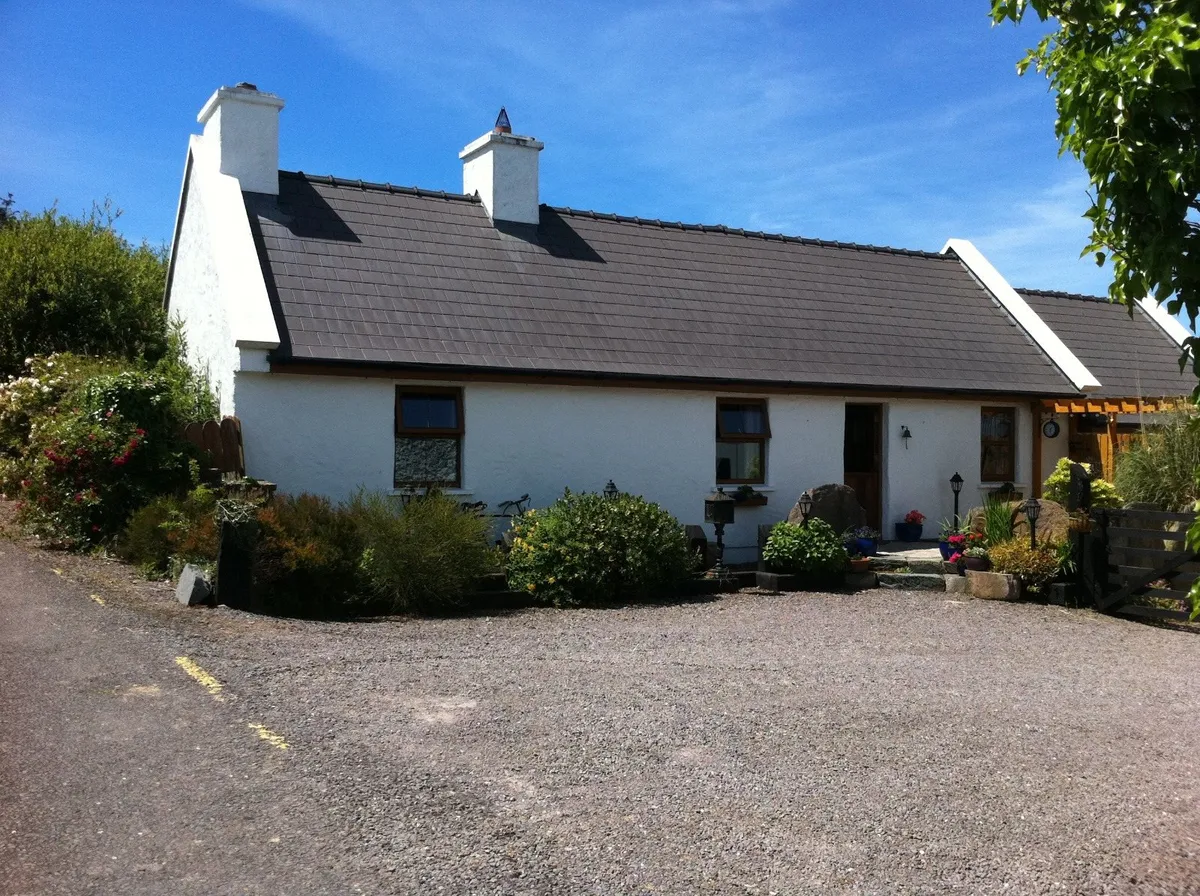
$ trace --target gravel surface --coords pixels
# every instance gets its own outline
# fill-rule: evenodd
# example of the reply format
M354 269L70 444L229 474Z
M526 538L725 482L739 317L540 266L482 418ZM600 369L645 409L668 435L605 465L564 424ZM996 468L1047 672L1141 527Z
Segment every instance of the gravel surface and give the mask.
M143 656L159 657L164 687L201 690L169 662L184 653L222 682L227 702L205 707L233 731L278 799L256 809L285 830L279 854L259 859L261 891L467 894L1200 893L1200 800L1197 636L1078 611L882 591L850 595L737 595L710 602L608 610L524 611L506 616L336 624L271 620L227 610L177 609L161 587L132 584L118 568L66 557L63 601L82 600L108 574L107 606L93 609L91 624L113 640L137 635ZM284 761L242 730L248 718L278 732L290 746ZM313 884L297 891L285 882L312 865ZM38 555L43 566L65 563L60 556ZM121 893L163 892L124 884Z

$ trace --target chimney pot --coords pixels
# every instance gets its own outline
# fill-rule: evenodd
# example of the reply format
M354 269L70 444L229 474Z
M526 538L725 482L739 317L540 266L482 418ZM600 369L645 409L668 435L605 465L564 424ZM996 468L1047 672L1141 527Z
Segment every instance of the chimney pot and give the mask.
M512 130L509 118L504 107L502 107L497 117L494 127L494 133L500 133L511 134Z

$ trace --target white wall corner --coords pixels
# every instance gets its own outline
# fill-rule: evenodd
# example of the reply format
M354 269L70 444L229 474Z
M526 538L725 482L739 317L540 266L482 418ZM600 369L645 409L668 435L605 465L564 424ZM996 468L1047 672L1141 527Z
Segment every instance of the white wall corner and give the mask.
M1166 308L1151 297L1145 297L1138 300L1137 304L1176 344L1182 348L1185 340L1191 337L1192 333L1172 314Z
M208 217L208 230L219 286L218 296L224 308L234 345L240 348L277 349L280 341L240 184L236 177L221 173L207 136L192 138L193 188L204 192L203 206Z
M971 272L1075 386L1084 393L1094 391L1102 386L1086 367L1011 286L999 272L970 241L963 239L949 239L942 250L942 254L953 253Z

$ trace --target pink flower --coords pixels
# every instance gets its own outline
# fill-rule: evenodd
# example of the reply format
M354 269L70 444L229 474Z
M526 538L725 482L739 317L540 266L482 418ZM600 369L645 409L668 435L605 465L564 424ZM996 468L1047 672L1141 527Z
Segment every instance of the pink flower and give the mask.
M112 464L114 466L121 466L127 463L128 459L128 455L123 455L113 459Z
M948 558L948 562L957 564L961 560L964 555L960 552L955 552Z

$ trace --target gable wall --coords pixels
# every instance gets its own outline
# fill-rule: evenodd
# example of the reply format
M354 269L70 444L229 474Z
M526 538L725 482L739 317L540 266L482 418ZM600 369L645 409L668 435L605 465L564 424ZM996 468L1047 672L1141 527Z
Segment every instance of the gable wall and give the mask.
M714 489L716 392L570 386L468 383L464 387L463 489L458 493L464 501L487 501L492 512L500 502L528 493L534 507L549 505L567 486L574 491L599 491L611 477L620 489L658 501L684 523L701 523L704 499ZM395 382L387 379L244 372L237 373L237 393L249 475L274 481L286 492L309 491L342 501L359 486L390 492L392 486ZM963 512L980 502L979 463L979 413L981 405L1000 403L965 400L884 402L884 523L889 537L892 524L914 507L927 514L926 537L936 536L938 519L952 515L952 495L947 482L956 470L966 481L961 499ZM844 397L771 395L768 400L772 433L768 457L768 506L738 509L738 522L726 531L730 562L754 560L758 524L783 520L803 489L843 479ZM1018 405L1018 484L1028 489L1031 415L1027 405ZM914 435L907 450L898 436L903 423ZM870 402L869 396L853 396L853 402Z
M169 307L170 316L183 322L187 343L188 360L195 370L206 374L219 399L223 416L234 414L234 373L239 363L239 354L220 294L220 283L213 249L214 243L205 193L198 185L199 174L194 168L189 171L188 183L185 187L186 202L174 249Z

